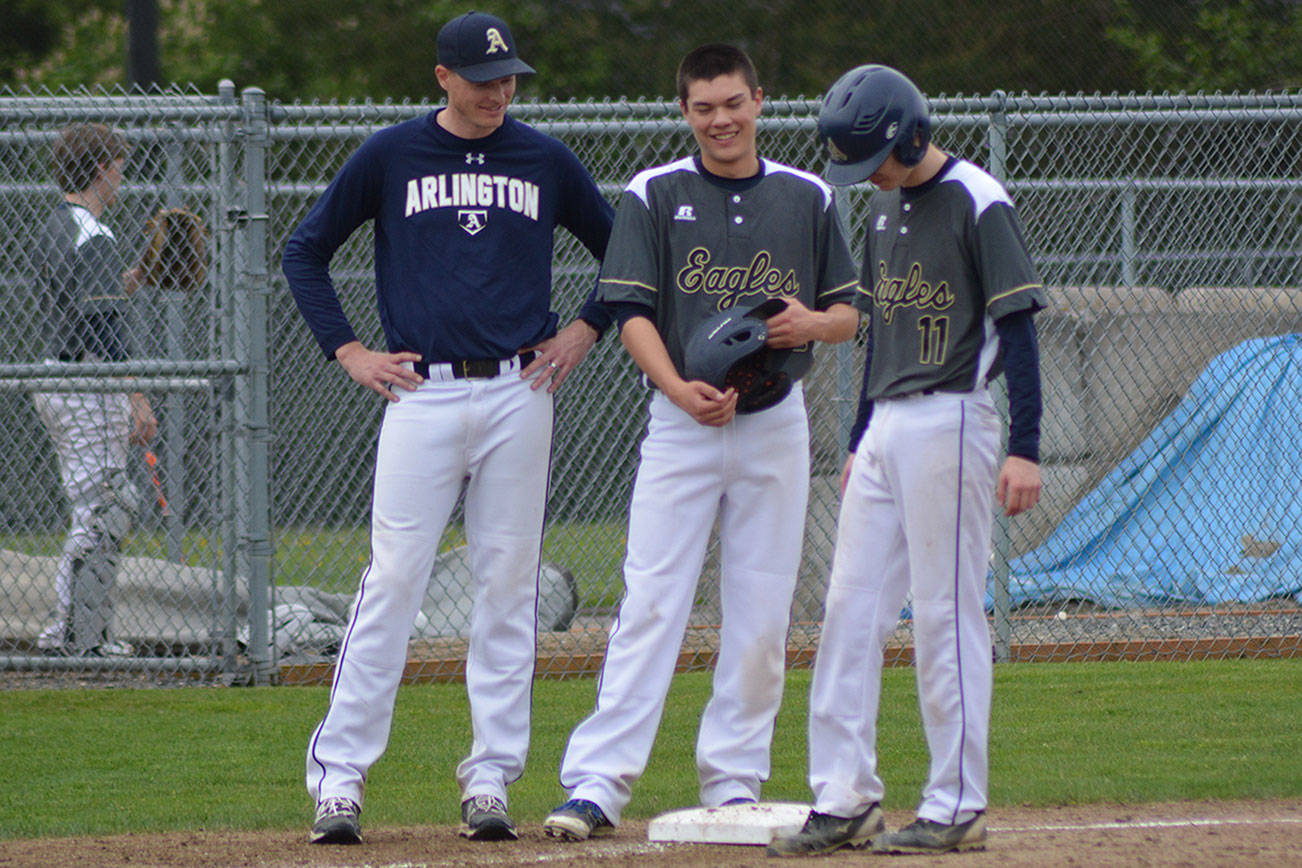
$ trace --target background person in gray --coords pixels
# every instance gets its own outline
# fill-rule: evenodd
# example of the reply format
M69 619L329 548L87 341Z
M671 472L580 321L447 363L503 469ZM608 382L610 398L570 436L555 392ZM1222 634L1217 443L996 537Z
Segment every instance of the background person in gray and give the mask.
M125 472L129 443L147 444L157 432L157 422L144 394L63 392L33 394L36 410L55 447L71 522L56 575L57 604L54 620L38 637L38 647L48 654L118 656L132 654L130 646L112 639L112 599L121 542L129 529L138 497ZM43 225L35 253L42 289L47 362L118 362L128 358L127 299L141 283L140 269L126 270L118 241L101 217L118 199L128 149L122 135L101 124L77 124L62 130L54 146L54 176L64 196Z

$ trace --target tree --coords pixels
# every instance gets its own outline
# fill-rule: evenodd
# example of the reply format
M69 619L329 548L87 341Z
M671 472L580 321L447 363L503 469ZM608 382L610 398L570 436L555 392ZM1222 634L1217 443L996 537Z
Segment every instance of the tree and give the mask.
M1173 3L1165 20L1157 20L1132 0L1120 0L1118 22L1108 30L1108 38L1136 56L1142 88L1160 91L1279 89L1302 86L1302 5L1295 0L1191 0Z
M754 57L769 96L818 95L847 68L879 61L905 70L926 93L1051 92L1275 88L1302 85L1302 5L1296 0L977 0L960 4L947 0L693 0L488 0L477 7L508 19L526 58L540 73L520 82L523 98L673 97L673 73L681 55L707 41L735 41ZM163 78L212 92L222 78L264 88L274 100L434 99L435 34L442 23L467 9L468 0L304 0L159 0L159 43ZM124 81L126 23L119 0L10 0L0 54L0 86L121 85Z

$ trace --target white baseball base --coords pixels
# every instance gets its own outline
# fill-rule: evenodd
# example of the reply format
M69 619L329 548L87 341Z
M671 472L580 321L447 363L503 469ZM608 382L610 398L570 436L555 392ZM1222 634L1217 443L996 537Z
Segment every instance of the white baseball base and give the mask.
M721 807L700 807L681 809L664 813L651 820L648 827L648 839L653 842L710 843L766 846L776 837L793 834L801 829L810 811L810 804L783 802L761 802Z

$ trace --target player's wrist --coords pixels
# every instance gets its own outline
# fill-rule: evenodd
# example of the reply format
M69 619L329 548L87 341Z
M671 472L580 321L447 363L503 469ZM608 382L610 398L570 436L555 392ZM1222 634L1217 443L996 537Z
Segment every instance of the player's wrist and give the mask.
M694 391L689 381L677 376L663 377L658 380L652 380L658 389L675 404L681 407L688 403L688 399Z
M604 333L604 326L596 322L587 316L581 314L575 318L574 323L586 326L592 333L592 341L594 344L599 341Z
M332 354L336 360L342 363L351 357L357 354L365 348L359 340L352 340L341 345L334 350Z

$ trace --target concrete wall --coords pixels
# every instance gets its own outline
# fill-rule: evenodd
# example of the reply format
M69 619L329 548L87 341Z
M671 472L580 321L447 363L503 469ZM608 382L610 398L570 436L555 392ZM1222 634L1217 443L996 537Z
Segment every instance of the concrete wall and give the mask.
M1012 522L1012 554L1018 555L1037 546L1077 502L1143 440L1176 405L1213 357L1251 338L1302 331L1302 289L1190 288L1174 296L1161 288L1053 287L1049 291L1050 308L1037 316L1044 400L1041 455L1045 487L1040 507Z
M1155 425L1172 410L1213 357L1251 338L1302 331L1302 289L1206 288L1188 289L1175 296L1163 289L1147 287L1051 287L1048 308L1037 316L1044 405L1041 452L1044 492L1037 508L1010 521L1012 557L1037 547L1077 503L1149 434ZM815 471L807 522L805 550L793 614L795 620L819 619L831 560L839 498L839 465ZM819 400L813 400L810 414L819 412Z

